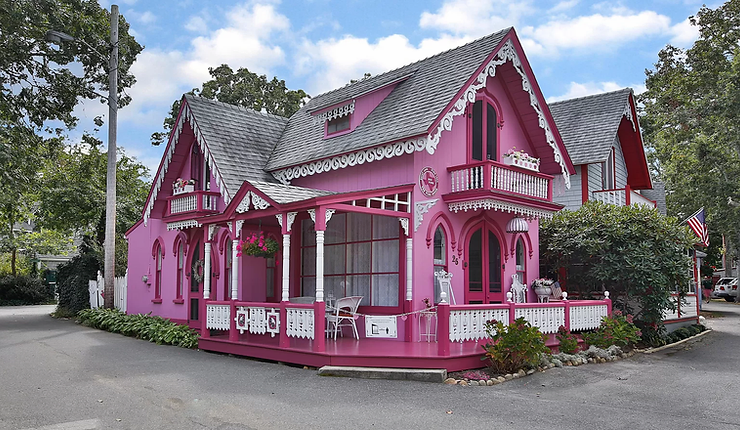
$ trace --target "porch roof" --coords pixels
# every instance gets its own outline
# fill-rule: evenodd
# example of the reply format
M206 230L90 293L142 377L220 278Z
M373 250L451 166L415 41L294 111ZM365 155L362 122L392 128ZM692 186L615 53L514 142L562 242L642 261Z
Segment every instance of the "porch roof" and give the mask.
M293 186L261 181L246 181L275 202L279 204L286 204L298 202L318 197L333 195L338 193L329 191Z

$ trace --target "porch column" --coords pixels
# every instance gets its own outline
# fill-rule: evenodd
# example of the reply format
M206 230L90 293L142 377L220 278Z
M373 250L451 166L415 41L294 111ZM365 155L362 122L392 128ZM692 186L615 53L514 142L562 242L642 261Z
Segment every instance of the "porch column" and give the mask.
M289 300L289 283L290 281L289 276L290 254L290 245L291 241L290 232L283 234L283 247L282 288L282 292L281 301L285 302Z
M317 230L316 233L316 287L315 285L316 302L324 302L324 281L323 277L324 273L324 236L325 232L322 230Z
M213 233L216 227L210 224L207 228L207 239L204 246L204 286L203 299L210 299L211 273L211 241Z
M232 243L232 261L231 284L231 300L238 300L238 285L239 267L240 267L238 254L237 245L240 239L242 226L244 221L240 220L234 222L234 239Z
M413 298L412 295L413 260L412 249L412 243L413 239L411 237L407 237L406 242L406 300L411 302Z

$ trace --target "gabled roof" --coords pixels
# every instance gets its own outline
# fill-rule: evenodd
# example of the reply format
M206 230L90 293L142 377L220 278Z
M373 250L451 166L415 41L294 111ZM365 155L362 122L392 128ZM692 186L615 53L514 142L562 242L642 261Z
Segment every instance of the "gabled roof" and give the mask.
M315 197L319 197L336 194L333 192L280 184L250 180L249 183L255 188L280 205L307 200Z
M389 72L378 75L314 97L309 103L291 117L288 125L266 167L270 171L375 146L381 144L426 134L435 120L491 53L497 48L504 38L513 29L509 28L484 37L461 47L455 48ZM323 124L314 124L310 112L349 100L356 96L391 83L408 75L368 116L352 133L324 140Z
M621 90L551 103L548 104L552 115L571 159L574 165L587 164L605 161L614 142L622 119L625 115L625 111L629 106L629 99L632 91L629 87Z
M260 112L192 95L187 93L184 98L192 112L206 145L213 156L217 167L224 179L225 184L232 197L245 180L254 181L275 182L274 178L263 169L269 156L288 122L287 118Z

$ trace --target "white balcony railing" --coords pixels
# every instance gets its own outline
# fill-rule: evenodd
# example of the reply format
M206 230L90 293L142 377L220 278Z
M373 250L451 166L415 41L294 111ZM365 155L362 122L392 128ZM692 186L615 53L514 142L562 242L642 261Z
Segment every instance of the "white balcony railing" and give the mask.
M501 191L519 194L529 197L549 201L550 197L550 183L552 178L546 175L535 172L528 172L523 169L509 166L497 162L489 161L478 164L462 166L450 169L451 192L455 193L473 190L484 190Z

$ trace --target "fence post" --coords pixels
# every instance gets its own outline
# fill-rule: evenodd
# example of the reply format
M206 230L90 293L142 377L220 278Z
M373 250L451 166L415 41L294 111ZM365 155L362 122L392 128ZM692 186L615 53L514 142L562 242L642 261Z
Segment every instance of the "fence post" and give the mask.
M314 304L314 318L315 316L314 327L315 331L314 338L314 352L325 352L326 334L326 318L325 320L326 304L322 301L316 301Z
M279 311L281 323L280 322L279 343L280 348L288 348L290 344L290 341L287 334L287 327L288 323L287 318L287 302L281 301L279 305L280 307ZM314 338L316 338L316 334L314 334Z
M604 294L604 299L607 305L607 315L610 316L611 316L612 312L612 300L609 298L610 294L608 291L605 291Z
M210 331L207 326L208 320L208 311L207 306L206 299L200 299L200 317L202 322L201 325L201 338L210 338Z
M567 299L567 292L563 292L562 301L564 304L564 325L567 331L570 332L570 315L571 307L570 303Z
M438 356L450 356L450 337L449 332L450 310L449 304L445 302L437 304L437 321L438 327L437 331L438 345Z
M509 325L513 325L516 319L516 304L514 301L510 301L512 302L509 302Z

